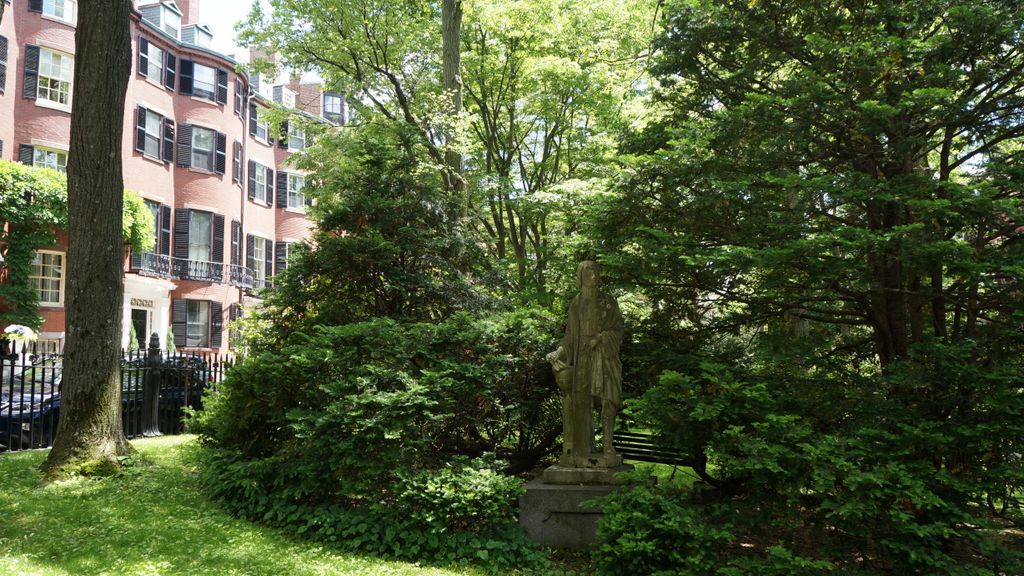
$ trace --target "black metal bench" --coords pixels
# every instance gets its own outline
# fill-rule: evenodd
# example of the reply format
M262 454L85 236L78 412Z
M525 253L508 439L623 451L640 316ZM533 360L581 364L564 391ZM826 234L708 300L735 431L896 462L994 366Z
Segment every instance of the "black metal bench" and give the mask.
M688 456L678 451L663 446L657 443L654 435L645 433L616 431L613 437L613 445L616 450L624 459L645 462L667 464L679 466L693 466L693 461Z

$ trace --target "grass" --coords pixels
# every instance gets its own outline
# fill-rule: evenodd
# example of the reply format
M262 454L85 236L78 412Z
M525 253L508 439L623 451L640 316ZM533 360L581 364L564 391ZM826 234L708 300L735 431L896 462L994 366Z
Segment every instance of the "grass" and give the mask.
M83 576L94 575L171 576L217 575L272 576L343 575L434 576L479 574L471 568L442 569L351 555L232 517L200 495L187 455L191 436L174 436L133 441L141 457L120 475L99 479L78 479L38 488L41 477L37 467L47 454L43 450L0 455L0 574L31 576Z

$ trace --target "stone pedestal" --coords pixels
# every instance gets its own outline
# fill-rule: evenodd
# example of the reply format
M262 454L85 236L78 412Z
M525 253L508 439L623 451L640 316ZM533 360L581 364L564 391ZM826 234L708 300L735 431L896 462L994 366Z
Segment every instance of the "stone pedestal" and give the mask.
M540 477L526 484L526 494L519 498L520 511L519 522L531 539L545 546L569 549L585 549L591 546L595 540L597 522L602 513L598 509L581 506L584 501L611 493L623 483L613 475L619 472L633 470L633 465L622 465L619 457L619 465L612 468L577 468L558 465L547 468Z
M595 539L597 522L601 514L600 510L579 506L583 502L612 492L617 487L608 485L581 485L547 484L540 477L526 484L526 494L520 497L520 512L519 523L531 539L543 545L556 548L575 549L585 549L592 545Z

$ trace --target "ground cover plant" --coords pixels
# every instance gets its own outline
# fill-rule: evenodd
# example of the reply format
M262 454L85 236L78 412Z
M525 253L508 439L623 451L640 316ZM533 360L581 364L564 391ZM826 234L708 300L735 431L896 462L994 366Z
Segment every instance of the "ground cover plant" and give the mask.
M237 519L207 499L201 491L190 455L194 438L189 435L132 441L138 453L118 476L94 479L77 479L40 488L38 466L47 452L31 451L0 455L0 515L0 573L24 576L80 576L126 574L171 576L288 575L348 574L357 575L451 576L477 573L471 567L430 568L350 554L297 538L293 533L278 531Z

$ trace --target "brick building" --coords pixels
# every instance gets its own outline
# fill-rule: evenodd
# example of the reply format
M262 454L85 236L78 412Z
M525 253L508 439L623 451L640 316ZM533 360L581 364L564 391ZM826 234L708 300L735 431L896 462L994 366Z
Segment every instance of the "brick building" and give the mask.
M127 92L123 142L125 188L140 192L155 217L155 249L150 253L125 255L124 346L132 327L140 340L155 331L163 340L171 328L177 348L222 352L232 347L227 326L245 307L258 303L257 292L285 267L290 246L308 236L311 225L305 215L304 176L284 163L288 156L306 145L305 134L294 126L278 140L260 115L275 102L309 118L340 124L345 120L345 103L339 94L322 92L319 86L252 77L236 72L237 61L210 48L211 30L198 21L200 0L139 0L132 15L133 68ZM0 29L0 158L63 170L67 162L74 63L74 35L77 6L75 0L15 0L6 10ZM64 263L67 238L61 233L58 245L38 251L32 281L40 294L41 338L60 347L64 329Z

